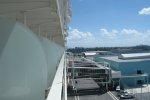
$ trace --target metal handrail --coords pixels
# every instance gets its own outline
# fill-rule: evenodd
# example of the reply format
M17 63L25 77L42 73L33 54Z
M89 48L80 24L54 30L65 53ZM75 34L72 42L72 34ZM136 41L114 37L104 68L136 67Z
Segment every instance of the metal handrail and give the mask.
M47 100L53 100L51 99L56 100L62 100L62 94L63 80L63 76L64 72L63 74L64 64L64 55L63 55L58 66L58 68L53 81L50 91L48 95Z

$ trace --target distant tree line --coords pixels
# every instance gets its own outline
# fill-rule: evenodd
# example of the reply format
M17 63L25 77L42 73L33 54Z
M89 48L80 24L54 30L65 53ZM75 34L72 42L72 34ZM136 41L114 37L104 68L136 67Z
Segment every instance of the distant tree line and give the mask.
M139 52L150 51L150 46L146 45L136 45L138 46L124 47L97 47L89 48L81 47L69 48L68 47L67 52L78 53L89 51L107 51L118 52L123 51L121 52L125 51L129 51L136 52L136 51Z

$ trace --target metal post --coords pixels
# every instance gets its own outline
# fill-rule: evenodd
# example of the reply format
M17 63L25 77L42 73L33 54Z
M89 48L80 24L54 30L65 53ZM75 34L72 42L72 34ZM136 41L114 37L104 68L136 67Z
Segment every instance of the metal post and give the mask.
M136 87L136 78L134 78L134 84Z
M120 80L122 79L119 79L119 85L121 91Z
M26 25L27 24L26 11L23 11L23 24Z
M72 74L73 72L73 78L72 76L73 81L72 79L73 87L75 86L74 81L74 61L73 59L72 66L72 72L73 70Z
M51 40L54 41L55 40L53 35L52 37L51 35Z
M39 24L38 26L38 31L39 37L41 34L41 28Z
M139 100L142 100L142 85L141 88L141 99Z
M47 31L46 33L46 39L47 37Z
M148 84L149 82L149 77L150 77L148 73Z
M114 88L114 86L115 82L112 80L111 79L112 83L112 87Z
M108 83L106 83L106 89L108 92Z

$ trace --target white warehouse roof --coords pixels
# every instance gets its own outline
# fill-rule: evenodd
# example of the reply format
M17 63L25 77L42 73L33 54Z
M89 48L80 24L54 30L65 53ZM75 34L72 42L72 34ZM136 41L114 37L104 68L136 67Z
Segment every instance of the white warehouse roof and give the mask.
M84 52L85 56L92 56L96 55L96 52Z
M93 56L97 54L98 53L105 53L109 51L88 51L83 53L87 56Z
M150 58L150 53L134 53L130 54L122 54L119 56L118 57L118 58L123 59L135 59L146 58Z
M150 61L150 57L148 58L138 58L137 60L137 58L123 59L118 58L118 56L108 56L106 57L100 57L100 58L111 61L118 62L135 62L148 61L146 60Z

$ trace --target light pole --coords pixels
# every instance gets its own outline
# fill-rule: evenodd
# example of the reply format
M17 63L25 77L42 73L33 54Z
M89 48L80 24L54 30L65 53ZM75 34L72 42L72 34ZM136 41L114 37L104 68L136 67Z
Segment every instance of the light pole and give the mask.
M141 86L141 100L142 100L142 84Z

